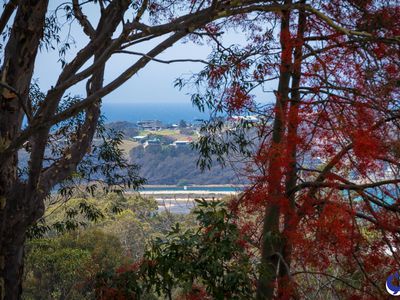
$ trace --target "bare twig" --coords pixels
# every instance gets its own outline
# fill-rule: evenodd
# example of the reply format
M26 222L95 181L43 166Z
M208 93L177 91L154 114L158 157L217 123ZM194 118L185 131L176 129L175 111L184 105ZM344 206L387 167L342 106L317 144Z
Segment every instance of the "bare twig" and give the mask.
M0 33L3 32L3 31L11 16L16 8L18 4L19 0L11 0L11 1L7 3L2 14L1 13L0 22Z
M156 62L167 64L182 62L192 62L201 63L209 65L213 65L211 64L205 60L199 59L182 59L164 60L158 59L154 57L152 57L144 53L137 52L125 50L119 50L114 52L115 53L119 53L135 55L144 57Z

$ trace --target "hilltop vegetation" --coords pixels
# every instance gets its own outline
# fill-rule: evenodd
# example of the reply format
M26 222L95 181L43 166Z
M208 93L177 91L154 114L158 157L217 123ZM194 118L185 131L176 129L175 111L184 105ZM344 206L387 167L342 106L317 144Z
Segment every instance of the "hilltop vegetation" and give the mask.
M170 145L175 141L180 140L187 141L196 140L196 136L191 128L183 129L166 129L158 131L139 131L131 126L135 125L128 122L116 122L105 125L107 128L122 132L124 138L119 147L129 158L131 162L140 166L139 176L147 179L147 184L176 185L196 184L200 185L213 184L244 184L247 182L246 178L238 179L235 169L241 170L241 163L228 164L224 169L219 166L214 166L209 170L201 171L197 166L197 161L199 157L198 151L192 149L190 145L177 148ZM158 147L145 149L143 145L146 140L153 140L159 140L160 144ZM21 165L27 166L28 162L28 154L25 150L21 150L19 154ZM141 142L135 141L131 138L137 135L146 136Z
M135 136L139 135L139 130L136 125L136 124L130 122L124 121L116 121L118 122L113 122L105 124L105 128L107 129L111 129L113 130L122 132L126 138L131 138Z
M146 178L148 184L173 185L177 185L196 184L200 185L213 184L242 184L247 182L245 178L239 181L234 169L240 169L240 164L238 163L221 168L221 166L215 166L208 170L201 171L197 166L197 161L199 157L198 151L192 149L190 145L177 148L170 145L177 140L190 141L197 139L196 128L188 126L187 122L181 121L179 127L159 130L155 131L149 130L141 130L135 128L135 124L128 122L117 122L106 124L107 128L109 128L120 131L124 134L124 140L120 147L129 157L131 162L137 164L141 167L139 173L140 176ZM160 145L154 147L146 148L142 145L148 140L158 140ZM133 141L132 138L136 135L144 137L140 142Z
M142 177L147 178L147 184L160 184L177 185L196 184L200 185L211 184L240 184L245 182L239 181L233 167L228 164L224 169L219 166L214 166L209 170L201 171L196 165L199 155L197 151L193 150L188 146L183 149L171 147L160 147L157 149L144 149L142 145L130 150L130 155L131 161L141 166L139 173ZM239 163L233 165L239 168Z

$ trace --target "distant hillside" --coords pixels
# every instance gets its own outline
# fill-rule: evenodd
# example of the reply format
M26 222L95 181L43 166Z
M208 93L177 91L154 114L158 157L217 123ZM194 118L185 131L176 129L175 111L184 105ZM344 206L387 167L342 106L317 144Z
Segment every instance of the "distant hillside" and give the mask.
M198 153L190 148L185 148L181 149L172 147L161 147L150 149L144 149L142 145L134 148L130 152L130 157L133 162L141 166L140 175L148 179L147 184L168 184L172 185L205 184L243 184L243 181L239 182L236 177L235 172L229 167L223 168L216 166L210 170L200 171L196 164L198 157Z
M203 173L196 165L199 155L197 151L191 149L189 145L176 148L170 145L175 141L183 141L196 140L197 136L195 132L192 128L186 128L166 129L158 131L139 131L135 123L127 122L115 122L106 124L106 128L124 132L125 138L120 147L129 157L131 161L141 166L140 175L147 179L147 184L187 185L194 184L202 185L207 184L247 184L243 180L239 182L235 173L231 167L227 167L223 168L219 165L214 166L211 170L205 170ZM20 167L23 168L27 166L29 157L25 149L19 152ZM156 147L144 148L143 143L150 139L157 139L161 143ZM143 141L134 140L133 137L140 134L144 136ZM244 169L239 164L234 167L238 169ZM48 153L49 157L52 154Z
M139 130L136 124L130 122L124 121L117 121L119 122L114 122L105 124L105 128L108 129L112 129L116 131L121 131L127 139L138 135L139 134Z

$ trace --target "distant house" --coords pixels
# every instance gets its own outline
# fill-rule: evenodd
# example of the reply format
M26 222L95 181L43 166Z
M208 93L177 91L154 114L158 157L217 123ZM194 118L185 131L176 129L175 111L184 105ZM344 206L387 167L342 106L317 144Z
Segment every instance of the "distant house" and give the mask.
M147 136L142 136L138 135L140 136L134 136L132 139L135 141L140 142L144 142L144 140L145 140Z
M248 115L250 116L232 116L227 120L229 121L238 122L242 121L246 121L251 123L255 123L259 122L259 119L255 116Z
M144 146L144 149L157 149L161 148L161 141L158 139L150 139L146 141L143 146Z
M166 125L165 124L164 128L169 129L177 130L179 127L179 125L177 124L172 124L170 123Z
M180 140L182 141L177 140L179 141L174 141L174 143L170 144L173 146L177 148L186 148L190 145L191 141L186 141Z
M157 120L143 120L137 122L138 127L142 130L150 130L154 131L159 130L163 128L163 125L161 121Z
M231 129L235 128L239 123L245 122L248 124L255 124L260 122L260 120L258 117L254 116L232 116L226 119L225 125L228 130Z

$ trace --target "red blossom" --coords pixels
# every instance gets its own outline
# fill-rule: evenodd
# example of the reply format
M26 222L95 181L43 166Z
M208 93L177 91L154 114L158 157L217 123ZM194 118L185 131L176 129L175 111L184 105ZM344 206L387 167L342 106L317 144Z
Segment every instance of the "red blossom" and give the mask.
M226 91L227 94L225 99L228 109L227 108L228 111L233 113L241 111L244 107L250 105L252 97L242 88L239 84L235 83Z

